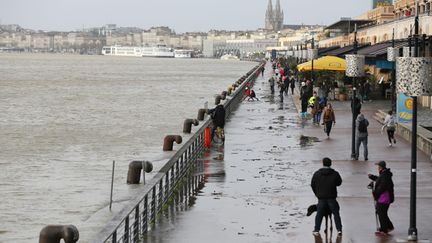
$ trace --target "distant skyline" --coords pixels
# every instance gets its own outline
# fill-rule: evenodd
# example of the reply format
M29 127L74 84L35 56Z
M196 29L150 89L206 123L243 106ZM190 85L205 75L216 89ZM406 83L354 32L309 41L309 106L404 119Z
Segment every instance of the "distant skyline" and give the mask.
M58 31L71 31L85 28L102 26L106 24L114 24L125 27L139 27L145 29L155 26L168 26L180 33L198 31L206 32L211 29L240 30L253 30L264 27L264 21L268 0L184 0L180 1L172 0L159 0L155 1L137 0L126 0L120 1L106 0L1 0L0 9L0 24L18 24L23 27L37 30ZM281 0L281 6L285 14L284 24L316 24L327 25L337 21L342 17L355 17L371 9L372 0Z

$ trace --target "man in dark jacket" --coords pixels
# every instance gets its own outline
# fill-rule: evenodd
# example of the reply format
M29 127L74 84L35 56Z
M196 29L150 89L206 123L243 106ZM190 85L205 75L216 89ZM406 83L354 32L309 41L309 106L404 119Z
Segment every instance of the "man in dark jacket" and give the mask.
M380 228L377 234L381 234L385 235L394 229L394 227L388 216L388 211L390 204L394 202L394 185L392 179L392 173L389 168L386 168L386 161L381 161L375 164L379 166L378 167L379 176L377 176L370 174L368 176L371 180L375 181L375 186L373 189L373 196L376 203L376 212L378 215L380 223Z
M210 108L209 113L211 116L213 124L213 127L211 137L213 138L215 132L218 126L219 127L223 129L225 124L225 118L226 114L224 106L222 104L218 104L214 109L211 109Z
M312 178L311 185L312 189L314 193L318 199L317 210L315 221L315 227L313 233L315 235L319 235L319 233L322 221L326 208L330 209L334 217L335 222L338 235L342 235L342 226L341 219L339 213L339 205L336 199L337 197L337 187L342 184L342 180L338 172L331 168L331 159L326 157L322 159L324 167L315 172Z

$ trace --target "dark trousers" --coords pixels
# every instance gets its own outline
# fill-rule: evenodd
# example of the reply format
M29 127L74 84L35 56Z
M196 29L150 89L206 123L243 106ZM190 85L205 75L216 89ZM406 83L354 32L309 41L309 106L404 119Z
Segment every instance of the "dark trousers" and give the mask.
M271 90L271 94L274 94L275 88L274 90L274 85L272 85L270 86Z
M301 106L301 112L303 113L307 112L307 107L308 105L307 101L303 101L302 99Z
M318 201L317 208L317 212L315 220L315 231L319 231L321 227L322 220L325 215L324 214L327 210L325 209L330 209L330 210L333 215L337 231L342 231L342 226L341 219L339 213L340 208L338 203L336 199L319 199Z
M388 204L383 204L377 203L376 206L376 211L378 215L380 224L380 230L387 233L389 230L393 230L394 228L394 227L388 216L388 210L390 205Z
M327 136L329 136L332 128L333 121L327 121L325 124L325 131L327 134Z
M394 141L394 136L395 130L387 129L387 133L389 142L391 145L392 141L393 139Z
M294 93L294 88L296 87L291 87L292 96Z

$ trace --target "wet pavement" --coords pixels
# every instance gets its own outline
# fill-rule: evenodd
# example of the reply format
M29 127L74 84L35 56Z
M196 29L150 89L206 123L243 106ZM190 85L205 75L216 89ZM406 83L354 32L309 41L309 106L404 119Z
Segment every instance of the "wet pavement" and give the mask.
M351 121L347 103L334 102L337 122L328 140L321 126L312 125L310 121L301 122L291 96L285 97L284 102L279 103L279 97L270 95L267 79L258 78L254 88L260 101L249 102L245 101L231 117L225 129L226 143L224 148L213 148L210 155L203 161L206 183L189 205L180 205L169 210L168 217L162 219L146 238L148 242L280 242L406 242L409 220L409 188L410 144L401 140L393 147L387 147L386 136L380 134L380 125L371 118L378 104L372 105L365 105L363 110L371 124L369 128L369 161L351 161ZM306 210L308 206L317 202L310 188L310 181L313 173L321 167L321 159L327 156L333 160L333 168L340 172L344 183L339 189L339 198L343 227L343 236L339 238L334 234L325 235L323 231L325 226L323 221L321 237L314 237L311 232L313 228L314 217L306 217ZM395 226L395 230L390 237L375 237L374 232L376 227L373 202L370 190L366 188L369 182L367 173L376 173L375 161L386 160L394 175L396 198L388 213ZM432 165L424 153L418 152L418 214L417 225L420 239L432 239L432 173Z

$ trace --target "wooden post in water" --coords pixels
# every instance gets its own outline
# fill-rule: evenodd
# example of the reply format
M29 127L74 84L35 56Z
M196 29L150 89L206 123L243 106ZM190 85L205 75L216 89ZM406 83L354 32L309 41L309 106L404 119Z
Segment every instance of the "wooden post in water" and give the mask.
M114 174L115 166L115 162L113 159L112 172L112 178L111 185L110 200L109 209L111 212L112 205L113 189Z

